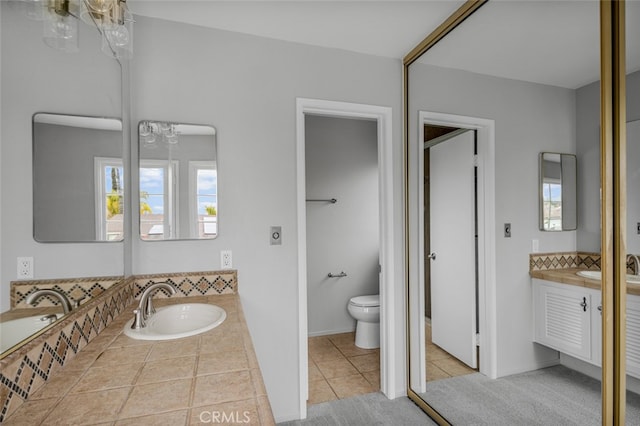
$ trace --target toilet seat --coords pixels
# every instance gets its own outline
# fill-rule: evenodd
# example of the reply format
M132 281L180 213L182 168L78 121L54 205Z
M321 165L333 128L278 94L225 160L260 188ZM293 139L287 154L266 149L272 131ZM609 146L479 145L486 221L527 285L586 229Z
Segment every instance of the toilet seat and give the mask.
M366 295L354 297L350 299L350 304L354 306L363 307L380 307L380 302L379 295Z

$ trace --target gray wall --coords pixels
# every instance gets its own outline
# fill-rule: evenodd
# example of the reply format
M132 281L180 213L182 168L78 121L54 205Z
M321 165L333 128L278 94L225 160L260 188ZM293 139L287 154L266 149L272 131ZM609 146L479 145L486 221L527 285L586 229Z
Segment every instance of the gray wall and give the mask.
M600 82L596 82L576 90L576 118L578 167L579 185L578 210L581 214L578 223L577 246L580 250L599 252L600 248L600 108ZM635 121L640 119L640 95L640 70L627 76L627 122ZM630 249L631 246L638 247L638 235L634 232L628 234ZM628 214L630 219L633 212L629 209ZM629 162L628 167L633 167L633 163ZM632 191L638 188L628 187ZM634 226L630 231L636 231ZM635 222L640 221L639 217ZM633 143L630 139L628 143Z
M152 19L138 16L136 20L136 53L132 63L132 123L146 119L214 125L218 129L219 235L215 240L199 241L133 242L133 274L217 269L220 265L220 250L233 250L233 265L239 273L239 293L277 421L299 418L298 332L298 270L296 172L296 97L303 97L393 107L394 168L395 252L402 253L402 177L401 86L402 70L400 61L332 49L321 48ZM404 338L404 316L402 308L404 298L402 257L398 255L394 283L396 294L396 337ZM404 393L404 346L401 342L396 349L396 382L391 386ZM272 225L282 226L282 246L269 246L269 230Z
M19 8L19 2L1 1L1 81L2 91L1 106L0 165L1 177L0 200L3 208L0 226L0 239L2 243L0 286L0 310L9 309L9 282L16 279L16 257L33 256L36 279L94 276L123 275L123 243L47 244L36 243L33 238L32 191L32 115L37 112L45 112L108 117L121 117L120 67L117 62L100 53L100 40L95 30L80 24L80 52L76 54L64 54L47 47L42 40L42 22L28 21Z
M306 192L309 199L337 198L337 203L310 202L306 203L307 213L307 243L308 329L309 335L321 335L351 331L355 330L355 321L346 310L350 297L371 294L379 294L378 266L379 262L379 221L377 123L373 121L342 119L308 115L305 118ZM338 273L345 270L347 278L327 278L329 272Z
M531 284L528 265L533 239L539 240L539 252L575 251L575 232L541 232L538 228L538 156L541 151L575 153L575 96L572 90L487 76L415 63L410 71L411 92L409 109L414 125L410 126L410 134L416 135L418 110L447 113L495 120L495 194L497 333L497 367L499 376L535 369L558 358L556 353L533 343L531 338L532 316ZM503 223L512 223L512 238L503 238Z

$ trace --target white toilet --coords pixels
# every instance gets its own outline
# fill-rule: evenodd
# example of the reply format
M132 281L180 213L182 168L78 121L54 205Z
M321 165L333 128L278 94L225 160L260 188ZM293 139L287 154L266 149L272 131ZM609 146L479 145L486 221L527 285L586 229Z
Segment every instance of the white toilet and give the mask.
M365 349L370 349L379 348L380 344L380 329L379 325L380 315L380 302L379 295L365 295L351 298L348 305L348 311L353 318L357 320L355 346Z

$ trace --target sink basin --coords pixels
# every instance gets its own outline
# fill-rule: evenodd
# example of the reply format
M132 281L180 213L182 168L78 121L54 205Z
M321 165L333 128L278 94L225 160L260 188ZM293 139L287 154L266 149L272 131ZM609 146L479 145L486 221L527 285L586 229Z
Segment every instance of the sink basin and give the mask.
M600 280L602 276L601 271L583 270L585 271L579 271L575 273L578 275L587 278L591 279ZM627 283L640 284L640 275L627 274L626 279Z
M146 327L137 330L131 329L133 319L126 324L124 328L124 334L134 339L145 340L165 340L176 339L196 335L210 330L222 324L226 318L226 311L222 308L218 306L209 304L194 304L181 304L168 306L156 309L156 313L146 320Z

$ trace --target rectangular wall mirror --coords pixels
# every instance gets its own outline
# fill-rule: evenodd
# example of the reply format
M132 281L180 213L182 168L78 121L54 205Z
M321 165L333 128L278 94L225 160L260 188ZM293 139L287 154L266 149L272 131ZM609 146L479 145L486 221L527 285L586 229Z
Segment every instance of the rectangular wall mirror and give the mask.
M577 226L577 200L576 196L577 168L576 156L572 154L566 154L542 152L539 157L539 169L540 173L539 190L539 204L540 208L539 217L540 231L558 231L575 230Z
M139 186L140 238L147 241L162 240L211 239L218 235L217 163L216 130L213 126L154 121L141 121L138 126L139 134Z
M120 119L41 113L33 115L33 193L34 237L37 242L68 242L121 241L123 237L123 185L122 144L122 124Z

